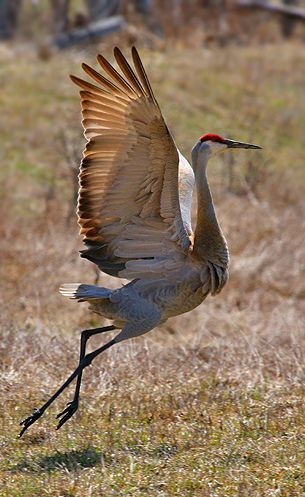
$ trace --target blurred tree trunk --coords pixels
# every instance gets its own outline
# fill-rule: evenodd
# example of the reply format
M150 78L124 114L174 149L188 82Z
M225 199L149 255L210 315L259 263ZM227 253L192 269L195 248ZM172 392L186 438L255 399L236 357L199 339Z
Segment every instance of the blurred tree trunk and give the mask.
M69 18L70 0L51 0L52 15L53 33L55 34L66 33L69 28Z
M218 21L219 43L221 46L225 46L227 44L229 37L228 10L228 7L227 0L220 0L219 3L219 14Z
M18 26L19 13L22 5L22 0L0 0L0 39L8 39L13 37L15 33Z
M295 27L296 21L296 19L292 17L287 15L282 17L281 28L283 36L287 38L291 36L292 36ZM295 5L297 1L293 0L283 0L283 4L290 5Z

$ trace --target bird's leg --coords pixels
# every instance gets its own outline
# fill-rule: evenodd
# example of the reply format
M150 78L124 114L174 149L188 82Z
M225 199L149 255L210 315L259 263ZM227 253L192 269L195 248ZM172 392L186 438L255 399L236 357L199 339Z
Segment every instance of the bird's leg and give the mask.
M63 424L71 418L78 408L81 383L83 370L81 370L77 377L77 381L73 400L67 404L66 408L55 417L61 418L56 429L60 429ZM82 331L81 335L80 348L80 353L79 364L80 366L82 361L85 356L86 350L86 345L89 338L94 335L105 332L114 330L116 327L112 325L101 328L87 329Z
M112 339L104 345L92 352L84 356L80 364L62 385L55 393L41 408L37 409L35 408L32 414L27 418L23 420L20 424L23 427L19 435L20 438L26 430L38 419L40 418L45 411L54 401L65 389L82 371L86 367L91 364L94 358L102 352L109 348L116 343L116 339Z

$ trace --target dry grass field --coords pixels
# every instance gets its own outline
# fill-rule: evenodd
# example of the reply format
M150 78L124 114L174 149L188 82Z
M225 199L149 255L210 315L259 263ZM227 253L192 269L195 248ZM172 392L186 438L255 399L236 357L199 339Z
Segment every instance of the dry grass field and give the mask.
M163 111L181 149L188 157L194 141L207 130L262 145L263 152L240 151L209 164L209 175L219 218L231 249L231 277L225 290L217 297L209 297L199 308L166 324L143 337L118 345L97 359L85 373L79 413L58 432L55 417L74 390L67 391L21 439L17 438L20 420L45 401L77 365L80 329L104 324L83 305L63 299L57 291L62 282L93 282L96 277L92 264L77 257L82 246L75 217L70 215L73 204L73 173L70 156L76 158L82 147L78 95L67 74L80 74L80 61L94 62L95 48L67 51L42 61L36 54L17 47L0 47L1 110L0 131L1 300L0 383L0 497L103 497L118 496L141 497L296 497L305 495L305 360L304 299L305 295L304 201L305 153L304 44L284 44L190 50L175 49L153 52L139 48ZM119 281L100 275L100 285L117 286ZM104 337L92 339L91 348L104 341Z

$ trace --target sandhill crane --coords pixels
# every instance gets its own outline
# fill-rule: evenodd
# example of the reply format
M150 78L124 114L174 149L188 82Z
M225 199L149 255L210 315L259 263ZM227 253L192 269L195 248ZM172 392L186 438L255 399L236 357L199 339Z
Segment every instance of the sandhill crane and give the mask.
M83 370L102 352L123 340L145 334L171 317L193 310L209 295L219 294L228 279L229 254L226 241L218 223L206 174L207 160L229 148L260 149L255 145L226 139L217 134L207 133L200 137L192 150L192 167L179 151L166 125L137 51L133 46L132 51L134 70L117 47L113 51L122 75L100 54L97 59L108 78L84 63L81 67L99 86L71 75L73 82L80 86L84 133L87 141L81 164L79 179L78 220L86 247L80 256L94 262L104 273L131 281L115 290L86 284L64 284L59 291L64 295L81 302L88 301L91 310L111 320L114 324L101 328L84 330L81 334L79 365L53 396L39 409L34 409L33 414L20 423L23 427L20 436L37 420L73 379L77 378L74 398L59 415L58 430L78 409L80 389ZM116 329L121 330L114 338L92 352L85 354L88 337ZM191 222L192 191L196 183L198 207L196 230L193 234Z

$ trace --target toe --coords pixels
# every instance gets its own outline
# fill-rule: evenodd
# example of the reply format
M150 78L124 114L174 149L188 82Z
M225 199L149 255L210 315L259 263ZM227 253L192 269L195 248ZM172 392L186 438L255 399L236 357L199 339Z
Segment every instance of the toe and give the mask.
M72 417L73 413L74 412L68 412L59 422L56 428L56 430L59 430L63 425L64 424Z
M69 412L70 408L70 406L67 407L61 412L57 414L56 419L57 419L64 415L68 412Z
M72 401L69 406L63 411L61 413L57 415L57 419L58 419L62 416L63 416L60 420L58 424L56 429L58 430L59 429L72 417L77 410L78 408L78 404L74 404Z

